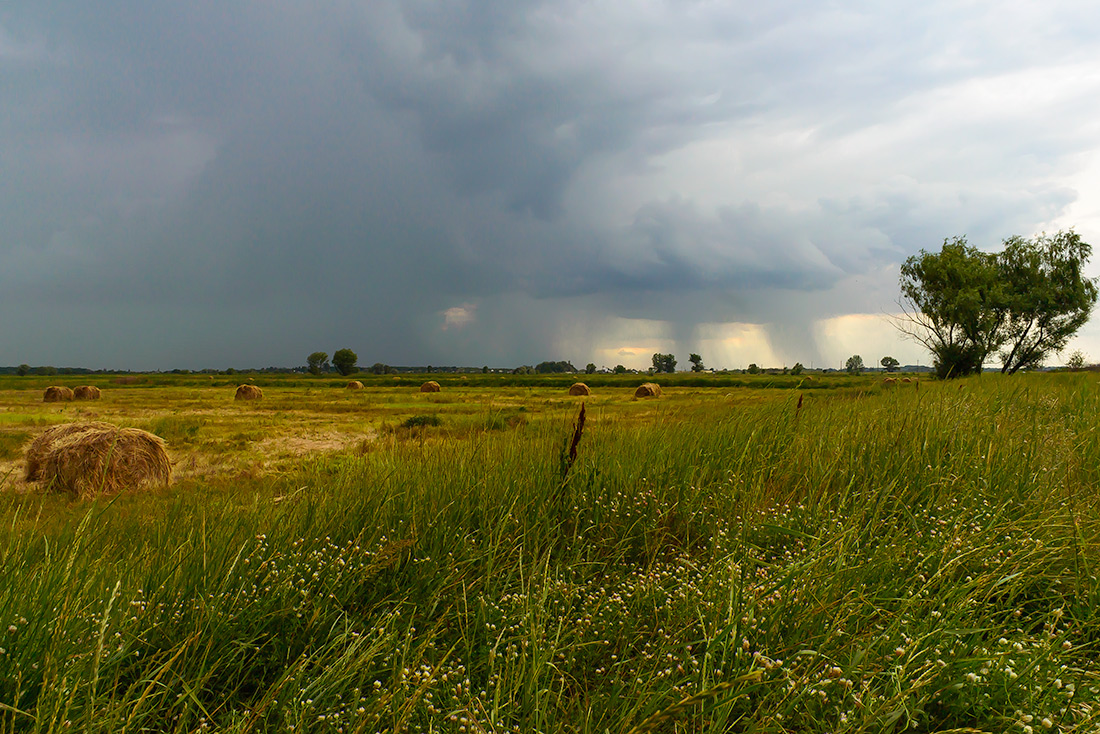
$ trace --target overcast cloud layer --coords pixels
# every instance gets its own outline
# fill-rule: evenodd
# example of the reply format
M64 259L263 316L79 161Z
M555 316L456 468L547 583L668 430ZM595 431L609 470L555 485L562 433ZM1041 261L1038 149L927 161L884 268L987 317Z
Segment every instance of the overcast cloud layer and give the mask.
M899 262L956 234L989 249L1008 236L1071 226L1100 247L1100 11L1090 2L923 3L903 8L877 2L601 2L546 0L153 3L138 0L93 8L77 2L21 3L0 13L0 362L151 369L301 365L311 351L352 347L362 363L508 365L552 360L645 366L652 351L702 352L707 365L737 367L752 362L839 366L854 349L870 364L889 352L908 362L927 358L858 315L894 311ZM1078 343L1100 359L1100 329L1089 329Z

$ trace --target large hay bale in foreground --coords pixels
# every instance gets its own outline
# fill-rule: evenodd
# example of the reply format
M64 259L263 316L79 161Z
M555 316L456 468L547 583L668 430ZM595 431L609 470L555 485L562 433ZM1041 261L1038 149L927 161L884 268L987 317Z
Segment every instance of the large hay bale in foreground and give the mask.
M94 386L79 386L73 389L74 399L79 400L97 400L101 398L101 392L99 388Z
M54 443L72 434L94 429L103 430L113 430L117 427L107 423L90 421L57 425L48 429L31 441L25 450L25 478L27 482L39 480L44 457Z
M69 388L64 386L50 386L45 389L43 401L47 402L73 401L74 397L73 391Z
M56 438L46 448L38 475L40 481L45 482L51 490L78 495L83 498L145 486L167 486L171 477L171 464L166 453L164 439L137 428L121 428L100 424L83 424L84 430L75 429Z
M346 387L350 390L360 390L364 388L363 382L356 380L349 382Z
M568 393L572 396L587 396L592 394L591 389L584 383L579 382L572 385L569 389Z
M258 400L263 398L263 393L262 389L254 385L242 384L237 387L235 395L235 400Z
M435 381L427 381L421 385L420 392L440 392L441 388L439 383Z
M634 394L634 398L661 397L661 387L655 383L644 383L637 388Z

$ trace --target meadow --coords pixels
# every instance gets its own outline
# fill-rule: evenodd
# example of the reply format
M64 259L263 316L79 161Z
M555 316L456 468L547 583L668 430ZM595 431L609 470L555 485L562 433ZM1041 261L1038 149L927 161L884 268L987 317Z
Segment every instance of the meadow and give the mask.
M435 375L444 391L421 395L416 377L361 377L367 388L350 392L336 379L253 375L266 397L254 403L233 402L233 387L249 376L79 377L104 389L98 402L44 404L41 389L62 378L0 378L0 732L679 732L1100 731L1100 505L1098 501L1100 384L1093 373L1059 373L884 386L876 377L664 377L662 398L631 400L639 376L590 379L594 396L567 397L568 378ZM74 420L102 420L152 431L167 439L176 477L169 488L82 501L45 493L21 480L21 446L45 427Z

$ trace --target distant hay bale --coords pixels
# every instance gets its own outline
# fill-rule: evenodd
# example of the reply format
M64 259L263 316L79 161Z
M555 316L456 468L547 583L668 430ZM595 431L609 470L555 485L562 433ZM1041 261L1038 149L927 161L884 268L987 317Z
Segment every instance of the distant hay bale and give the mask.
M901 381L906 383L910 383L913 381L912 378L908 377L905 377L901 378Z
M235 400L258 400L263 398L263 393L262 389L256 386L247 384L242 384L237 387L235 395Z
M421 385L420 392L440 392L441 388L438 382L434 381L427 381Z
M568 393L572 396L587 396L592 394L591 389L584 383L579 382L572 385L569 389Z
M48 402L72 401L74 398L74 393L70 388L63 386L50 386L45 389L43 401Z
M655 383L644 383L635 390L634 398L661 397L661 387Z
M171 478L171 464L166 453L164 440L148 432L134 428L123 428L101 423L79 423L56 427L48 432L52 440L42 441L46 434L41 435L27 450L27 475L31 476L33 464L35 478L48 484L51 490L87 497L143 486L167 485ZM42 454L32 457L32 453L43 449Z
M38 480L44 458L50 447L56 442L72 434L94 429L105 430L112 430L116 427L108 423L88 421L90 422L72 423L57 425L48 429L31 441L25 451L25 480L29 482Z
M73 389L74 399L77 400L97 400L101 398L101 392L99 388L94 386L79 386Z
M347 383L346 389L353 390L360 390L364 388L362 381L354 380Z
M897 384L897 379L890 377L885 377L882 382L884 386L893 386Z

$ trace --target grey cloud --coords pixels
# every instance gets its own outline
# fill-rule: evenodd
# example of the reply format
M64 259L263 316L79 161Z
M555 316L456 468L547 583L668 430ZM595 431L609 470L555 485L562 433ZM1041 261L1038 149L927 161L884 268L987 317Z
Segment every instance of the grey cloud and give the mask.
M1036 113L990 122L935 116L940 89L1031 65L1073 64L1092 57L1084 42L1097 17L1079 8L1001 9L1008 25L1026 16L1038 30L1034 46L1019 52L983 13L944 2L888 10L876 3L628 3L381 0L377 2L170 4L133 2L93 10L78 3L29 3L0 12L0 168L0 306L41 302L26 328L3 318L0 361L27 361L45 333L73 344L73 362L103 365L115 350L78 336L73 324L105 329L133 355L134 367L292 362L313 349L349 345L384 362L539 360L569 332L577 350L596 348L606 319L616 316L667 321L669 335L688 349L700 323L740 319L767 324L776 343L804 341L808 320L846 308L835 290L956 233L985 245L1053 218L1074 200L1075 192L1047 181L1069 157L1096 144L1084 114L1072 114L1073 100L1055 99L1058 127ZM731 190L706 203L662 172L660 159L719 136L741 147L749 168L726 174ZM656 182L620 193L615 215L577 193L583 178L594 192ZM475 317L460 329L442 329L445 310L475 303ZM807 152L833 151L824 164L777 140L788 130L803 136ZM159 325L163 338L137 346L126 334ZM885 132L884 150L862 150L854 143ZM917 131L907 129L922 104L929 122ZM859 178L864 167L890 174ZM767 139L776 149L749 149Z

